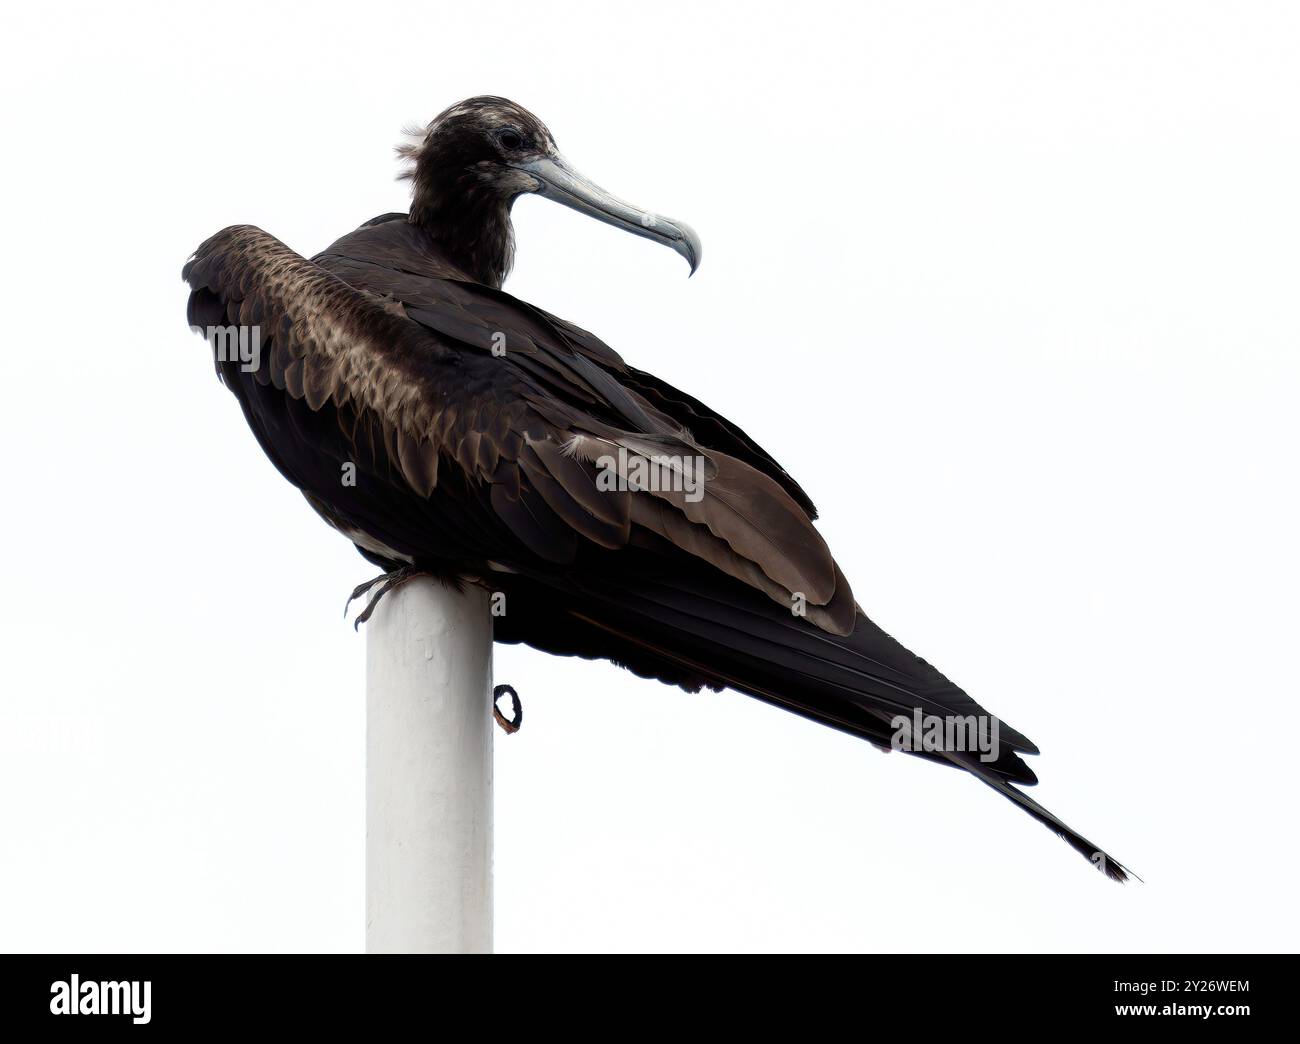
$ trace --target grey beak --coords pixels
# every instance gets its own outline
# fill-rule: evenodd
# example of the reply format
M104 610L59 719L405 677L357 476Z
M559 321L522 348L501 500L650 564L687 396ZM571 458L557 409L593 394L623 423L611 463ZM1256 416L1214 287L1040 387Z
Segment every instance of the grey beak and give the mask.
M562 157L557 155L511 165L531 175L538 184L535 192L589 216L631 233L666 245L686 259L693 275L698 267L702 256L702 244L697 234L687 225L635 207L617 198L573 170Z

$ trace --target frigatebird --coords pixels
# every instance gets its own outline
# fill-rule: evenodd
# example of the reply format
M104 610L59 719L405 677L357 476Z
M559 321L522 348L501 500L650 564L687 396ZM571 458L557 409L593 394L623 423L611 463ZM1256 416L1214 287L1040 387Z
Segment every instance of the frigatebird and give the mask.
M237 399L263 451L320 515L385 572L380 592L414 574L428 573L454 585L474 583L506 595L494 638L556 654L607 659L636 673L693 691L728 687L870 742L965 770L1049 827L1114 880L1126 880L1126 869L1019 789L1038 781L1021 756L1039 749L868 619L815 526L815 505L792 477L742 429L695 398L627 362L596 336L500 289L513 261L512 205L532 192L674 250L696 271L702 247L691 227L627 204L580 175L561 155L550 132L532 113L504 98L484 95L450 106L399 150L413 187L410 211L375 217L308 260L256 226L229 226L201 244L184 268L190 326L209 333L219 377ZM255 330L254 352L232 351L214 332ZM976 723L987 743L961 742L953 723Z

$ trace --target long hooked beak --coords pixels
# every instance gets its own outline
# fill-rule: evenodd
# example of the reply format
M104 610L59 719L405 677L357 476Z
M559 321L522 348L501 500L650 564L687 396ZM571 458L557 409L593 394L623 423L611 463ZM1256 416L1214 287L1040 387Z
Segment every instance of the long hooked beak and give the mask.
M702 256L702 244L697 234L685 223L671 220L637 208L617 198L572 169L561 156L557 155L511 165L529 174L538 182L536 193L630 233L650 239L668 246L687 260L692 276L698 267Z

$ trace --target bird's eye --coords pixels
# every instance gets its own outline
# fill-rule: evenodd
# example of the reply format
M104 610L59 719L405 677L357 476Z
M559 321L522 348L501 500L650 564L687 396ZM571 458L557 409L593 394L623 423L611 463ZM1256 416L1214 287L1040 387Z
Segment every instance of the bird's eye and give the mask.
M504 148L511 151L516 150L522 147L524 143L523 137L516 131L507 129L501 132L498 136L498 142Z

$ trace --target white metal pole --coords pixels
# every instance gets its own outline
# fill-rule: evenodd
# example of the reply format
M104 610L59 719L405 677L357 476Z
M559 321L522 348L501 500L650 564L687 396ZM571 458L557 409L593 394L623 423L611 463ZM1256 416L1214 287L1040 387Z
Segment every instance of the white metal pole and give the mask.
M460 594L428 576L419 576L386 593L367 625L366 900L366 948L368 953L486 953L492 950L492 626L487 592L471 584Z

